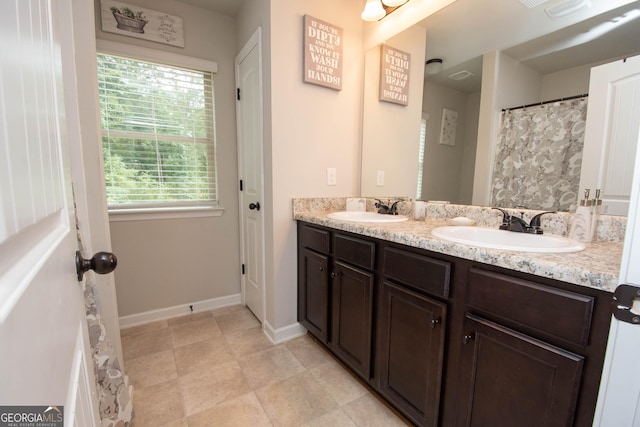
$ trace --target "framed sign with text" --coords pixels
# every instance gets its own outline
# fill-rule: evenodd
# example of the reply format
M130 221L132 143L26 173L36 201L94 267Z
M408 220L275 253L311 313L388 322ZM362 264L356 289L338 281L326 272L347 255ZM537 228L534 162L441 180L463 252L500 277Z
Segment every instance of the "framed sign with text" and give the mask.
M126 36L139 38L156 42L180 47L184 47L184 31L182 18L162 12L112 0L101 0L101 22L103 31L114 33Z
M307 83L315 84L337 90L342 90L343 38L343 29L315 18L308 15L304 15L304 59L303 70L304 74L303 81Z
M408 105L410 66L410 54L388 46L383 44L381 47L379 100L402 105Z

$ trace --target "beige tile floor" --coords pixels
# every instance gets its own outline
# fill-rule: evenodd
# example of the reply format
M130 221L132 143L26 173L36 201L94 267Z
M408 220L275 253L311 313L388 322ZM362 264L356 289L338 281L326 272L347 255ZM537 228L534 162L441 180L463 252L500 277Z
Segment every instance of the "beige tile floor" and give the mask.
M147 324L121 330L126 371L134 387L133 399L135 415L132 427L157 426L252 426L377 426L384 427L410 425L393 412L314 340L306 336L275 346L262 334L254 316L244 306L234 306Z

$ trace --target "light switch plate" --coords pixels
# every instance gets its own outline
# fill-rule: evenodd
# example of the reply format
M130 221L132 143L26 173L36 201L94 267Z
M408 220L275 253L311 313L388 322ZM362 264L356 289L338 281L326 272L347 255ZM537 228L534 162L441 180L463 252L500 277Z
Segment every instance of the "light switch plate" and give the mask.
M327 168L327 185L331 186L336 185L337 181L337 175L336 168Z

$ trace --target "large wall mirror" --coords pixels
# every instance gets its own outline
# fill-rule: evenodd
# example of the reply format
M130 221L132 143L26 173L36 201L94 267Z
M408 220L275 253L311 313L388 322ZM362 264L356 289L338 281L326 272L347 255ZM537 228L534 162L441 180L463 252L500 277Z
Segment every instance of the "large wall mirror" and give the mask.
M496 154L502 110L563 99L547 105L572 110L571 119L562 123L558 134L583 129L587 101L581 96L588 93L591 67L640 53L640 1L591 0L591 5L573 15L551 17L544 9L557 5L561 15L565 12L560 1L549 1L530 9L517 0L503 1L497 10L495 0L459 0L384 42L390 46L412 54L409 106L380 103L377 92L380 66L380 46L365 52L365 67L361 195L368 197L407 197L413 199L447 201L460 204L495 205L496 178L521 173L519 162L527 162L528 156ZM578 200L578 182L574 182L550 202L531 196L537 191L525 191L517 199L517 205L535 209L567 209ZM571 141L564 152L554 152L541 163L556 162L548 168L572 168L579 180L581 163L580 142ZM442 59L441 67L425 72L424 62L435 58ZM546 111L531 120L558 116L553 112ZM504 207L516 207L513 198L503 203ZM518 180L513 185L531 186ZM518 118L510 120L518 126Z

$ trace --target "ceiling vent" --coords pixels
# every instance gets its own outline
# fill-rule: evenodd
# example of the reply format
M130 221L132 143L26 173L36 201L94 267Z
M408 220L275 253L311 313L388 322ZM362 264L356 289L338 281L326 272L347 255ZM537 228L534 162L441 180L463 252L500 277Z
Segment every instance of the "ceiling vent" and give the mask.
M553 19L558 19L568 15L574 13L583 8L592 6L590 0L565 0L565 1L549 7L545 9L546 14Z
M550 0L519 0L520 4L521 3L528 8L532 9L540 5L545 3Z
M470 71L464 70L452 74L448 76L450 79L458 81L458 80L462 80L473 77L476 75Z

